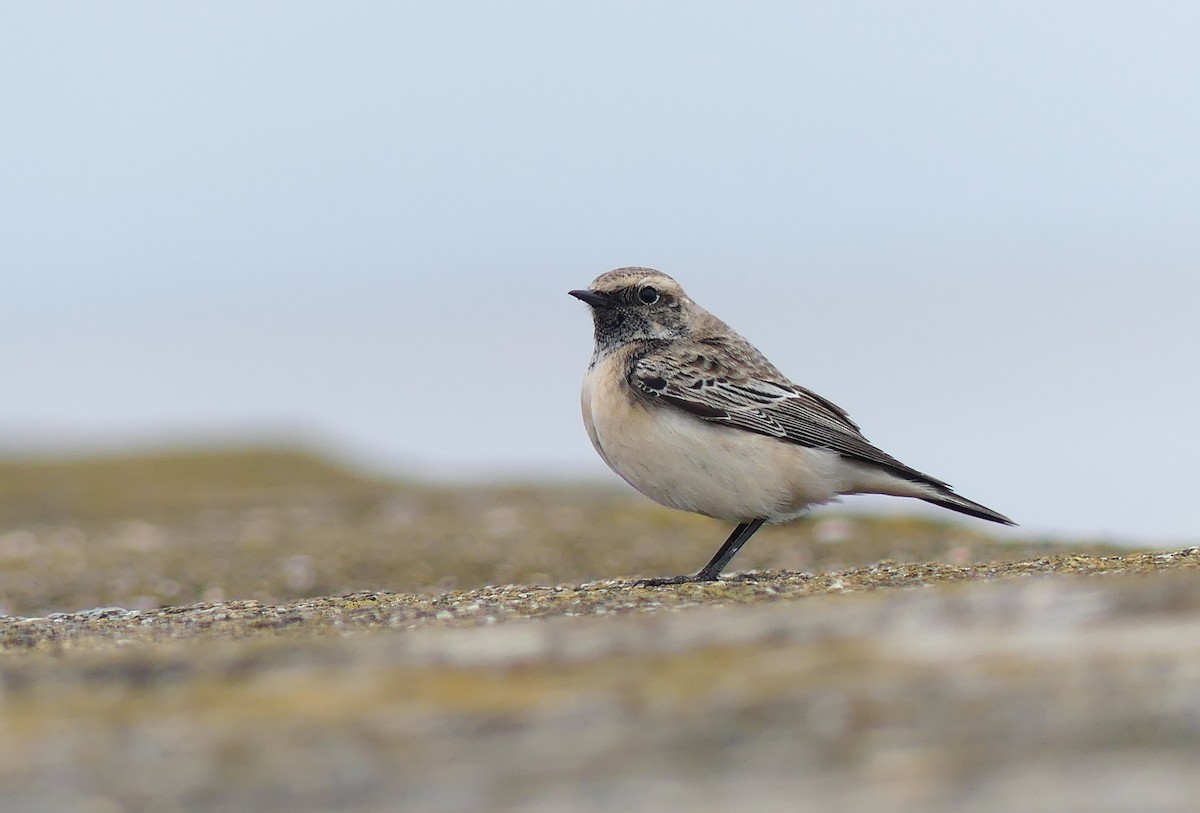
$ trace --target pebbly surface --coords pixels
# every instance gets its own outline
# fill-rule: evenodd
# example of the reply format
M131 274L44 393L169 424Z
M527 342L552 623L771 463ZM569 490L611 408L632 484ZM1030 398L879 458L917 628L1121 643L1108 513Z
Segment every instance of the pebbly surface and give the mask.
M885 560L867 568L823 573L753 572L733 575L718 582L654 588L641 587L631 580L604 580L576 586L511 585L429 595L369 591L269 605L250 600L139 610L111 607L31 618L0 617L0 649L11 651L23 649L56 651L117 646L191 638L240 638L297 633L305 636L375 629L411 629L432 624L443 627L485 624L529 618L596 616L654 610L755 603L824 594L872 590L885 587L925 587L949 582L986 580L1051 573L1066 574L1154 573L1164 569L1197 566L1200 547L1181 551L1102 556L1063 554L1022 561L955 566L942 563L904 564Z
M632 576L685 573L705 562L729 529L721 523L657 508L633 494L579 485L440 486L384 481L297 450L243 449L69 461L0 461L0 811L114 813L118 811L637 811L692 810L1191 811L1200 792L1200 548L1152 552L1085 538L1068 543L943 519L849 514L829 506L802 523L763 530L733 564L743 573L715 584L641 589Z
M117 609L0 620L0 810L97 810L528 810L797 809L796 804L834 810L992 811L1085 809L1095 811L1192 810L1200 786L1200 548L1122 556L1069 555L973 566L889 563L826 574L749 573L718 584L646 589L615 580L568 587L505 586L427 596L369 592L269 605L231 601L143 611Z

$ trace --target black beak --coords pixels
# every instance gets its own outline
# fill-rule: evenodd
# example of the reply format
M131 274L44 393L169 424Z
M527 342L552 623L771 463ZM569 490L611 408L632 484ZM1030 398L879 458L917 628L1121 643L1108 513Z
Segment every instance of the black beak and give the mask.
M568 294L596 308L608 308L613 307L614 303L609 295L588 290L570 290Z

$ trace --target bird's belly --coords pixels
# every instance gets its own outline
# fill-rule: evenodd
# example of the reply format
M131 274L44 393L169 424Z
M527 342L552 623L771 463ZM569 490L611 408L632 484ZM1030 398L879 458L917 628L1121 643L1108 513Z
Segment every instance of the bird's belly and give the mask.
M839 455L828 450L814 449L703 420L666 405L642 403L617 386L600 386L601 382L622 382L620 378L596 375L603 372L598 366L585 380L582 396L584 417L592 443L609 466L636 489L660 504L739 523L758 518L781 521L797 517L810 505L828 501L845 489L845 466Z

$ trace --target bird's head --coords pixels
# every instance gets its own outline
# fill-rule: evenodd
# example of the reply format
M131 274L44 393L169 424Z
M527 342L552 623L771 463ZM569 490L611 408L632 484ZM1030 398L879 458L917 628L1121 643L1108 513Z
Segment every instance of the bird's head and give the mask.
M632 341L657 339L668 340L685 335L688 331L694 304L675 280L664 273L649 268L629 267L610 271L596 278L586 290L570 290L569 294L588 304L591 308L594 321L597 351L611 349Z

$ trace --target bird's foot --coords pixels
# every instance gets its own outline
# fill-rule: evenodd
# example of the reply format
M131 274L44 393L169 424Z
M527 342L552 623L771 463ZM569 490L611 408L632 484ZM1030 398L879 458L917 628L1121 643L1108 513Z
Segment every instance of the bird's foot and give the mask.
M665 577L642 579L633 584L638 587L656 587L687 584L712 582L717 580L718 576L706 576L702 573L691 575L684 575L673 577Z

